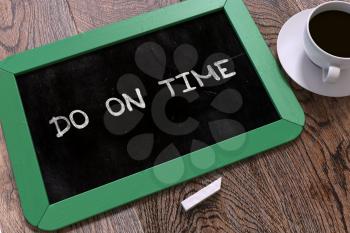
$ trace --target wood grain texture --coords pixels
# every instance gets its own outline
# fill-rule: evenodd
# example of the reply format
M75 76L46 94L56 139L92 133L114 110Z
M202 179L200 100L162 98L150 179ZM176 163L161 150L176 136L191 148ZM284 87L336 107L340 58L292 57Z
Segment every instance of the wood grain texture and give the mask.
M290 82L306 114L306 127L300 138L293 142L261 154L255 157L227 167L143 199L126 206L91 219L66 229L62 232L316 232L329 232L350 233L350 98L328 98L309 93L295 84ZM94 0L40 1L12 1L0 0L0 58L16 52L87 30L176 2L175 0L120 1L106 0ZM276 56L276 43L278 32L285 21L294 14L304 9L313 7L323 1L317 0L244 0L271 50ZM33 230L24 220L21 214L14 182L11 173L3 137L0 134L0 228L5 232L29 232ZM223 176L222 191L201 205L188 212L184 212L179 205L181 200L220 176Z
M68 6L65 0L44 1L40 0L23 1L17 0L12 1L8 0L0 0L0 59L2 59L9 55L16 53L67 37L76 33L75 27L70 15Z
M87 0L83 1L79 0L67 0L68 2L78 31L82 32L104 25L134 16L155 9L166 6L173 3L180 2L177 0L134 0Z

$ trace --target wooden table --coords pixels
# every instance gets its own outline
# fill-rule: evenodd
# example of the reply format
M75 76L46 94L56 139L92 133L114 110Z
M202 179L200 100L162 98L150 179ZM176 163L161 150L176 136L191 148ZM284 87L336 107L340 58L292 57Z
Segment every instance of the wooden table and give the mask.
M350 98L327 98L312 94L291 83L296 94L306 113L306 126L300 138L293 142L233 165L135 202L123 207L98 216L63 230L63 232L217 232L344 232L350 233ZM51 42L113 22L177 2L176 0L20 0L0 0L0 59L15 53ZM323 1L317 0L244 0L272 51L276 55L276 41L278 32L285 21L294 14L304 9L313 7ZM31 232L36 230L26 223L22 215L3 136L0 132L0 228L3 233ZM185 213L180 207L179 202L185 197L194 192L219 176L223 176L223 190L214 197L189 213Z

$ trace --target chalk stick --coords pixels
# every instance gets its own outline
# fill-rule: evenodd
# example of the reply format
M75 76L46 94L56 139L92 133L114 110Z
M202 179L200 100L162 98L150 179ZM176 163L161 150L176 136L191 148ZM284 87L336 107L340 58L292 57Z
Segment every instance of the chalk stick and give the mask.
M187 211L191 209L199 204L219 191L221 187L221 182L222 178L220 176L220 178L216 180L207 186L203 188L194 194L187 198L181 202L182 207Z

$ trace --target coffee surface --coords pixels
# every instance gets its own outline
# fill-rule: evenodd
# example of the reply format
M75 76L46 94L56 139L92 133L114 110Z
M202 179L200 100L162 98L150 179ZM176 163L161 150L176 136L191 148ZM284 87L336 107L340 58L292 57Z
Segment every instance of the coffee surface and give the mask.
M333 55L341 57L350 57L350 14L345 12L339 11L327 11L317 15L310 20L309 27L311 35L316 44L325 51Z

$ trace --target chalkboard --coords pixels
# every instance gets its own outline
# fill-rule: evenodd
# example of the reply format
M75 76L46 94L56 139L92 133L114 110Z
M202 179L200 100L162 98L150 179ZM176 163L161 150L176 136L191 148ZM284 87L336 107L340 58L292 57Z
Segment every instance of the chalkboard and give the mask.
M103 206L95 203L85 213L81 210L63 220L56 218L52 220L56 228L129 201L246 157L295 138L303 128L291 122L302 122L301 111L293 95L279 75L277 67L241 2L227 1L235 6L226 10L224 0L221 4L208 0L204 1L207 8L179 16L187 6L198 6L198 1L194 0L178 6L146 15L115 28L111 25L108 30L88 33L85 37L59 42L51 47L42 48L43 53L18 55L20 61L31 61L36 64L13 72L17 91L11 93L18 93L20 106L18 112L7 115L8 122L16 121L9 116L22 116L22 108L30 140L34 153L30 166L39 168L40 178L37 184L50 206L58 206L62 203L72 203L70 208L76 207L85 201L99 197L110 203ZM136 27L141 21L149 30L132 34L125 39L117 39L128 27ZM157 14L167 15L170 24L154 27ZM95 40L101 40L116 37L113 43L101 42L99 46L89 45ZM238 25L233 22L233 17L242 17L247 20ZM9 59L3 66L11 70L13 62ZM116 201L110 196L111 186L116 192ZM20 171L21 180L20 185L26 180ZM176 21L170 12L177 12ZM44 216L36 225L46 221ZM162 168L163 172L156 172L155 168ZM143 183L142 187L136 187L138 182ZM22 159L27 152L21 151ZM28 192L25 186L21 192ZM58 55L50 55L55 51Z
M190 152L262 126L280 119L262 83L224 12L220 11L208 15L87 54L18 76L17 81L50 203L56 202L143 170ZM89 116L89 124L83 129L72 128L60 138L56 137L57 131L54 125L49 123L53 116L67 116L75 109L84 111ZM140 90L147 108L133 107L133 111L126 110L121 116L114 116L106 110L105 101L112 97L125 101L121 95L125 93L138 101L136 87ZM176 95L172 97L168 88L158 82L192 70L202 75L208 73L207 65L211 65L219 77L219 82L213 77L203 80L202 88L192 74L186 76L194 90L183 93L186 88L183 78L176 79L171 84ZM234 76L224 79L213 63L224 59L230 60L223 65L229 73L236 72ZM115 101L111 105L117 112L122 106ZM84 119L83 114L76 114L76 121L82 123ZM66 124L65 120L59 123Z

